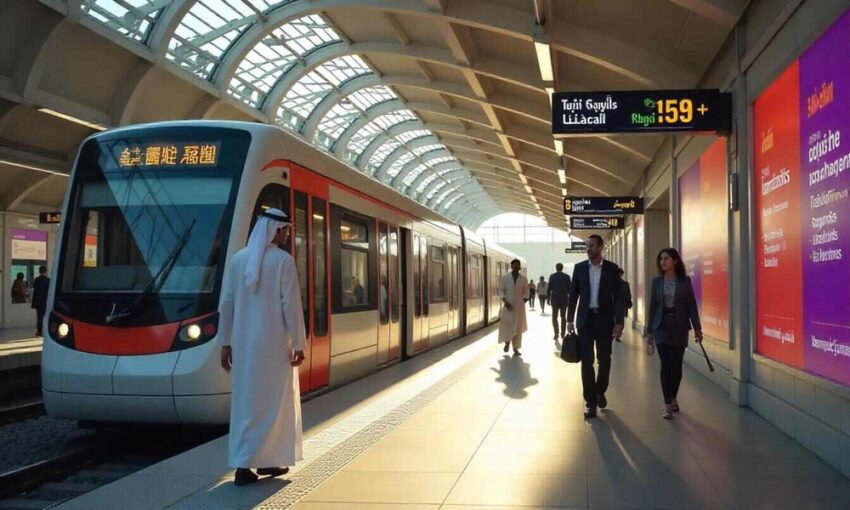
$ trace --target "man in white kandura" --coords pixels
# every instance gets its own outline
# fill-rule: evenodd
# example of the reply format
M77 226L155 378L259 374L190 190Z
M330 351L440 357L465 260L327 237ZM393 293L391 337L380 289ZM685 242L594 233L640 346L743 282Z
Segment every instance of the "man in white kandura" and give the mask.
M502 299L503 305L500 315L499 342L505 344L503 352L508 352L512 344L515 356L521 356L520 350L522 343L522 335L527 329L525 303L529 297L528 283L525 277L520 274L521 262L516 259L511 262L511 272L502 276L500 281L498 295Z
M302 434L298 366L303 362L306 337L296 266L292 257L282 248L289 236L290 219L285 213L277 209L268 209L261 214L249 238L248 245L232 257L223 285L220 312L221 364L232 376L232 395L229 442L229 466L236 468L235 485L246 485L257 481L259 475L282 476L302 458ZM256 475L250 468L258 468Z

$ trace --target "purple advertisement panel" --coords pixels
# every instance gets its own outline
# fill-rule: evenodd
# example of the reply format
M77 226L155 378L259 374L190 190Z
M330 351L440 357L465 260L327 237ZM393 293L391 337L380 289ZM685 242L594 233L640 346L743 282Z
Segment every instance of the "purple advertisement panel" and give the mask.
M42 242L46 242L48 240L48 236L47 232L38 230L22 229L12 229L12 239L17 240Z
M701 191L700 162L699 158L684 174L679 180L679 194L681 222L681 254L687 273L691 278L694 291L697 301L698 307L702 309L702 270L700 262L701 239L703 235L702 212L700 205Z
M845 384L850 383L850 272L850 135L850 13L849 11L800 57L800 135L802 184L801 188L803 301L804 369Z

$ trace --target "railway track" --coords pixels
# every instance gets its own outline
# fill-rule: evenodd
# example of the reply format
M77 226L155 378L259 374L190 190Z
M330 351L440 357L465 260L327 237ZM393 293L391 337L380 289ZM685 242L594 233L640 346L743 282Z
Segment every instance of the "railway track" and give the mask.
M0 510L27 510L51 508L107 484L217 437L221 431L214 429L194 429L192 434L186 434L184 430L156 427L149 429L131 427L126 430L112 430L104 431L56 456L0 474Z
M3 408L0 408L0 425L4 425L10 423L41 416L45 414L45 409L42 401L35 401L22 404L15 405Z

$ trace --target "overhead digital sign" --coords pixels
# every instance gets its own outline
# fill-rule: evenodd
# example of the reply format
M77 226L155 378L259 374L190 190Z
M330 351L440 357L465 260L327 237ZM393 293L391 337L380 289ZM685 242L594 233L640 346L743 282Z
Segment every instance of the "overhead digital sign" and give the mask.
M586 135L606 133L674 132L678 131L728 134L731 130L731 93L722 93L716 89L693 89L691 90L579 92L555 92L552 99L552 131L554 135Z
M159 142L157 143L131 144L124 143L114 145L112 153L120 168L168 167L175 166L213 166L217 165L220 152L220 143L183 142L177 143Z
M572 241L571 244L571 249L576 250L581 250L583 251L587 249L587 243L584 241Z
M629 197L580 197L568 196L563 199L564 214L568 215L575 214L588 214L603 215L626 214L642 214L644 210L644 203L643 198L631 196Z
M61 222L61 212L40 212L39 215L39 224L57 224Z
M570 216L570 228L576 230L609 230L624 229L625 225L625 219L620 216Z

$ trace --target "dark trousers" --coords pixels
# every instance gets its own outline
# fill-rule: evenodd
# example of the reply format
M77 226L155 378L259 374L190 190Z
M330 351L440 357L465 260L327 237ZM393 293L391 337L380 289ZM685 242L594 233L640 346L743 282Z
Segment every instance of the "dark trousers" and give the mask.
M37 336L42 336L43 322L45 314L45 308L36 308L37 320Z
M541 310L541 314L545 312L545 307L547 296L541 295L538 298L540 304Z
M589 311L584 325L579 332L580 343L582 380L584 401L591 407L597 407L597 396L605 393L608 389L611 361L614 322L613 318ZM598 362L599 368L598 376L594 369L594 346L596 351L595 356Z
M566 336L566 313L568 304L560 304L550 303L552 310L552 322L554 335L562 337ZM560 327L559 324L559 317L560 319Z
M682 378L682 372L684 352L685 348L664 343L657 344L657 351L661 360L661 368L660 377L665 404L670 404L673 399L676 399Z
M535 299L536 293L531 293L530 296L529 301L530 299L530 304L531 308L534 308L535 304Z

